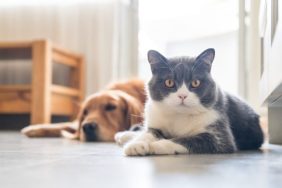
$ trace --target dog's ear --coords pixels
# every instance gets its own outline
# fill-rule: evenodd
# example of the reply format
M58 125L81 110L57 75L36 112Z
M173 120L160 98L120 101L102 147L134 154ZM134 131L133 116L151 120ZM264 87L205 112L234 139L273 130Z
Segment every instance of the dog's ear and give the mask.
M77 121L72 123L76 124L77 127L76 128L72 127L69 127L63 130L61 130L61 135L65 138L73 140L78 140L79 138L78 134L79 128L78 130L79 125L78 127L78 123Z
M78 106L81 106L78 114L77 119L79 121L74 121L72 125L71 123L71 126L67 127L67 129L61 130L61 135L65 138L73 140L79 140L80 138L80 131L81 123L83 120L84 116L83 112L84 113L83 107L80 105Z
M120 92L120 96L123 101L124 101L125 105L125 120L126 126L124 127L128 130L132 125L139 123L143 121L143 111L144 107L142 101L140 101L124 92Z

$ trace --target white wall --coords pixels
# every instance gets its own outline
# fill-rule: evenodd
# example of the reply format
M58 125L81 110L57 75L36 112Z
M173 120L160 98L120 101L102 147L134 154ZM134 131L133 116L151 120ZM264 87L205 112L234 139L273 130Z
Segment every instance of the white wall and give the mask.
M164 48L159 51L167 57L180 56L197 56L203 51L208 48L215 48L216 54L212 70L213 77L221 87L223 89L228 92L238 95L238 76L237 72L238 68L237 41L237 31L227 33L208 37L207 37L190 40L182 41L178 41L167 43ZM145 79L149 79L151 76L150 68L145 56L140 60L139 69L139 75Z
M137 74L137 29L138 22L135 11L136 1L114 0L99 0L89 1L85 0L81 2L75 0L69 4L58 1L58 4L54 1L50 4L45 0L43 5L35 1L28 0L27 4L21 5L21 3L13 4L0 2L0 41L6 41L29 40L47 38L65 48L84 55L86 62L86 93L90 94L104 87L111 81L123 78L128 78ZM0 65L0 73L5 72L10 75L0 76L0 83L7 82L5 83L28 81L27 69L21 70L22 62L10 64L12 66ZM13 68L14 75L7 71Z
M203 51L208 48L214 48L216 52L214 63L212 69L212 75L213 77L221 87L224 90L234 94L238 94L238 85L237 68L238 70L237 64L238 60L237 55L237 31L233 31L235 32L231 32L223 34L207 37L191 40L168 43L166 47L166 52L167 56L197 56Z

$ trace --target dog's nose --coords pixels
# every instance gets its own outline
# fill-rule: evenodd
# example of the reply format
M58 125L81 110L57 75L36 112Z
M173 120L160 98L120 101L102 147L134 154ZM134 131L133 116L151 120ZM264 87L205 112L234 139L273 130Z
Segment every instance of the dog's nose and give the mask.
M83 126L83 131L86 133L94 132L97 126L97 124L93 122L91 123L85 123Z

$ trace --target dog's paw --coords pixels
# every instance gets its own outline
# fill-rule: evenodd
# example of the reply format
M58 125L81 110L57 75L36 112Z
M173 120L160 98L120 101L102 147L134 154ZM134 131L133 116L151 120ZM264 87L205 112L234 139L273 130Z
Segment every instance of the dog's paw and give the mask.
M24 128L21 130L21 133L29 137L37 137L41 136L41 129L37 126L28 126Z
M137 142L132 142L127 144L126 146L125 144L124 150L124 154L128 156L144 156L150 154L150 150L149 143L142 141L135 141Z
M134 136L135 138L136 133L131 131L122 131L124 132L120 132L116 133L114 138L116 143L121 146L122 146L132 139Z

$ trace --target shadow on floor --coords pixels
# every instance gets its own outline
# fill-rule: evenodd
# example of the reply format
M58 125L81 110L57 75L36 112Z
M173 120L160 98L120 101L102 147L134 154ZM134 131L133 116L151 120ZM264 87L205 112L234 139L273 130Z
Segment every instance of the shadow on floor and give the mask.
M30 115L28 114L19 114L15 115L7 114L1 114L0 117L0 130L19 130L30 124ZM65 116L52 116L52 122L63 122L68 121L71 119Z

